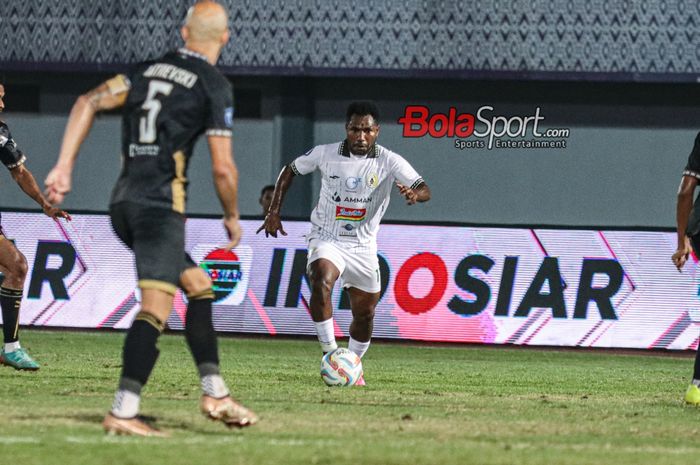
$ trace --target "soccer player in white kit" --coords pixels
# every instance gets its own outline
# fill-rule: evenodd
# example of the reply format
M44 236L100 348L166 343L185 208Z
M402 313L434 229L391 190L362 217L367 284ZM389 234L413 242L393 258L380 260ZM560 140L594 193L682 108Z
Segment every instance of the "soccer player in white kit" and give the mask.
M361 358L369 347L373 326L374 313L381 291L376 239L380 221L388 206L392 188L395 183L409 205L430 200L431 193L425 181L404 158L376 143L380 128L377 106L370 102L355 102L349 105L346 115L346 139L341 142L317 146L284 167L277 180L272 202L259 232L264 229L267 236L277 237L277 232L286 235L281 223L280 212L284 197L295 175L306 175L318 169L323 175L319 201L311 215L312 228L307 237L308 249L307 273L311 289L310 311L323 353L331 352L338 347L335 341L331 295L334 284L340 276L349 294L353 320L350 326L349 348ZM364 385L363 375L356 384Z

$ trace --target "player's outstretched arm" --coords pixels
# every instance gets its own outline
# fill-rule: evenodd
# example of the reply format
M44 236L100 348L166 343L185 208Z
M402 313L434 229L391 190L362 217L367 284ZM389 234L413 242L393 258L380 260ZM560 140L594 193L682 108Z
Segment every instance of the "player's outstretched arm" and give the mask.
M288 235L283 228L280 216L281 207L286 193L290 186L295 175L291 167L287 165L281 171L276 182L272 201L269 210L266 215L263 225L257 230L256 234L265 229L266 238L270 236L277 237L278 230L284 236Z
M125 104L130 85L128 79L122 75L118 75L78 98L72 108L65 131L57 163L45 180L46 194L51 203L57 204L62 202L66 194L70 192L72 171L81 146L88 134L94 121L95 116L98 112L117 108Z
M242 234L239 219L239 215L237 195L238 189L238 171L233 159L232 150L232 141L231 137L223 136L208 136L208 142L212 160L212 171L215 188L224 212L224 224L229 238L229 242L226 247L229 249L234 248L239 242Z
M417 188L412 189L398 182L396 184L399 189L401 195L405 197L408 205L412 205L418 202L426 202L430 200L431 196L431 192L429 188L425 182L423 182L416 187Z
M689 217L693 206L693 194L699 182L694 176L683 176L678 190L676 214L677 228L677 248L671 259L680 272L686 261L691 251L691 247L689 239L686 235L686 231Z
M22 164L10 170L11 176L24 192L31 198L40 205L47 216L54 218L64 218L70 221L71 219L70 215L64 211L52 206L47 199L43 196L39 187L32 173Z

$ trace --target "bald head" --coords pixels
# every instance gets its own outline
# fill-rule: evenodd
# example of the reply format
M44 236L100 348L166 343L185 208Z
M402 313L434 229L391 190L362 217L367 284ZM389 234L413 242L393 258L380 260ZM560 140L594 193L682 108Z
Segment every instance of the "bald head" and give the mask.
M226 11L222 5L212 0L199 1L188 10L184 26L182 32L184 40L189 43L214 43L222 45L228 40L228 16Z

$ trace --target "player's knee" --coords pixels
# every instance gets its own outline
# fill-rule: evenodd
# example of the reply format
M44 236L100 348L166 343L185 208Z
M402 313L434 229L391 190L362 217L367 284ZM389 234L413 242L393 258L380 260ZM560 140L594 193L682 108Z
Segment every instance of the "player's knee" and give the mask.
M365 311L359 312L353 316L353 319L359 323L366 324L370 324L374 321L375 311L373 307L365 309Z
M198 267L193 267L183 271L181 278L181 285L185 292L188 296L197 295L210 291L212 287L212 281L206 272L202 269Z
M11 273L13 274L16 279L23 282L28 274L28 265L26 259L23 254L18 252L14 258L12 265Z
M333 286L333 281L327 277L316 277L316 279L312 279L312 292L317 295L326 298L330 298Z

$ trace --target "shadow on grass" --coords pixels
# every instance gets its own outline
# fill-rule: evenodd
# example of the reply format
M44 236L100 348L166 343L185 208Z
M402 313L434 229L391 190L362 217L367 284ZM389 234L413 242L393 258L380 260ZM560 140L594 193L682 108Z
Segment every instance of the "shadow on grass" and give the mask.
M179 432L214 437L222 437L234 435L238 435L248 428L229 428L223 425L215 425L216 422L208 421L204 418L191 421L183 421L172 418L164 417L158 417L147 415L139 415L140 419L151 426L165 431L171 433ZM49 424L46 426L57 425L90 426L101 432L102 430L101 424L104 418L104 414L98 413L56 414L37 413L33 414L10 415L7 419L23 422ZM220 426L221 429L218 431L206 428L207 422L209 425Z

